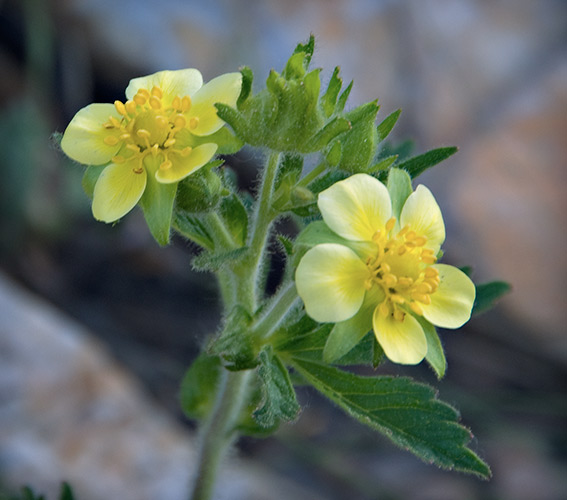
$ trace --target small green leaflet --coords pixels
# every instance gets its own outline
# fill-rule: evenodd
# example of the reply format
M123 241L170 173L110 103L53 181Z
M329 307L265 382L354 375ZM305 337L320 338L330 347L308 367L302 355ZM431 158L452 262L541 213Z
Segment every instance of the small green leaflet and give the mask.
M181 383L180 394L180 402L183 411L188 418L201 419L207 416L211 410L214 404L214 399L221 375L222 366L219 356L212 356L206 353L202 353L199 357L195 359L185 374Z
M440 148L434 149L422 154L411 158L396 165L397 168L402 169L408 172L411 178L415 178L421 174L426 170L434 166L443 161L457 152L459 148L453 147L444 147Z
M260 405L253 415L255 420L261 427L268 428L272 428L281 421L293 421L299 413L300 407L297 401L295 391L291 382L288 371L281 361L278 356L274 355L270 346L268 346L261 351L259 356L260 364L258 368L258 374L261 382L262 392L262 400Z
M432 387L404 378L386 376L370 377L359 376L321 363L296 358L291 361L296 370L312 385L353 417L387 436L397 445L412 452L427 463L433 463L445 469L453 469L488 479L491 475L489 466L466 446L472 437L470 431L458 423L459 416L456 410L447 404L437 399L436 391Z

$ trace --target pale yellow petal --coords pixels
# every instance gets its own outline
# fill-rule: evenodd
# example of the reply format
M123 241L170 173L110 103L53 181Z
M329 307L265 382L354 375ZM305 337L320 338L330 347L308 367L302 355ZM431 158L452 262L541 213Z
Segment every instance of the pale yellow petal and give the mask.
M112 164L105 168L99 177L94 189L92 209L93 214L96 219L106 222L112 222L117 220L126 214L137 204L145 189L147 180L147 175L144 168L141 173L135 173L130 163L124 164Z
M82 108L73 118L65 131L61 142L61 146L65 154L77 162L88 165L101 165L109 162L116 153L120 147L120 143L110 146L104 142L105 137L113 133L104 127L103 124L109 121L109 117L121 118L112 104L95 103Z
M470 317L475 298L476 292L474 284L467 275L455 267L443 264L437 264L430 267L436 268L439 272L440 282L438 289L431 295L431 304L428 305L420 304L423 311L423 315L428 321L437 326L450 329L458 328L468 321Z
M139 89L145 89L151 92L153 87L159 87L163 93L163 99L164 105L169 106L176 96L183 97L187 95L192 96L202 87L203 81L201 73L195 68L171 71L165 70L147 76L135 78L131 80L125 92L127 99L132 99Z
M170 168L166 169L157 168L155 176L159 182L164 184L177 182L193 173L210 161L218 148L217 144L207 143L194 148L188 156L184 157L178 154L171 154L170 159L172 163Z
M423 360L427 353L427 341L423 329L417 320L410 314L406 314L402 322L390 315L384 316L379 312L379 307L377 307L373 316L373 327L377 340L390 360L397 363L410 365L417 364Z
M219 130L225 123L217 115L214 103L223 103L228 105L234 107L241 91L242 77L241 73L228 73L219 76L210 81L201 88L192 98L192 105L187 115L191 124L191 118L197 118L198 120L196 127L191 127L191 132L198 136L209 135Z
M309 250L300 261L296 273L296 284L298 293L304 303L308 315L320 322L336 322L343 321L353 316L360 308L363 302L366 290L364 285L369 273L367 267L353 251L344 246L330 243L318 245Z
M436 253L440 248L445 239L445 228L441 211L433 195L429 189L423 185L419 185L415 191L410 195L403 206L400 218L400 222L401 228L408 224L411 230L415 231L418 236L425 236L427 240L425 247L431 249Z
M320 193L318 199L318 205L325 222L334 232L344 238L355 241L369 241L377 230L383 230L386 222L391 218L392 213L391 200L387 189L378 179L366 174L356 174L346 179L338 182Z

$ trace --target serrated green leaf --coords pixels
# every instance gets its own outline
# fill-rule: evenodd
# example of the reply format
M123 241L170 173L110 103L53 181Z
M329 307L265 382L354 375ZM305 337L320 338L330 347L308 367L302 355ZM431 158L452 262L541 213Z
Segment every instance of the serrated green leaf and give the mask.
M309 64L312 56L314 52L315 44L315 39L313 34L311 34L308 40L305 44L299 43L294 50L293 54L304 53L305 61L306 59L306 64Z
M377 142L380 143L388 136L395 125L401 113L401 109L398 109L386 117L377 127Z
M278 240L285 252L286 256L291 256L293 253L293 246L294 242L290 239L284 235L278 234L277 237Z
M290 379L288 371L276 354L274 355L270 346L268 346L261 351L259 356L260 364L258 368L258 373L262 389L262 400L260 405L253 415L260 426L267 428L273 427L281 421L289 422L294 420L298 415L300 408L296 398L296 394Z
M248 133L248 123L246 119L242 114L242 113L228 105L223 103L215 103L215 107L217 111L217 115L232 128L238 138L244 141L247 141Z
M410 177L408 173L398 168L392 168L389 170L388 177L387 186L392 203L392 208L393 216L399 220L402 209L407 199L413 191Z
M179 212L175 212L174 215L173 226L176 231L183 236L196 243L202 247L210 251L214 250L214 243L205 225L199 217Z
M336 116L324 125L313 137L306 146L307 151L318 151L322 149L334 138L340 134L347 131L351 128L351 124L347 118Z
M511 291L511 287L510 284L502 281L494 281L492 282L476 285L476 296L472 311L472 315L476 315L486 311L492 308L498 300Z
M458 423L459 415L455 409L438 399L433 388L410 379L384 376L374 377L363 377L316 362L296 358L292 361L295 369L312 385L353 417L385 435L397 445L410 451L426 462L435 464L446 469L453 469L476 475L487 480L491 474L489 467L473 451L466 447L472 437L470 431Z
M444 147L435 149L409 159L397 165L398 168L405 170L408 172L412 179L415 178L421 174L426 170L434 166L443 161L457 152L459 148L453 147Z
M182 410L187 417L193 419L203 419L209 414L213 407L215 400L216 390L218 386L221 375L222 365L219 357L210 355L206 353L202 353L198 358L194 360L182 379L180 391L180 401Z

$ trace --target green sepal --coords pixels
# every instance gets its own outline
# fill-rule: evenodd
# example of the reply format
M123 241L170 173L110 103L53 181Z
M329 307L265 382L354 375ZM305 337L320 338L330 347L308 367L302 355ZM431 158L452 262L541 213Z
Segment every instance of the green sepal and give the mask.
M377 134L375 126L375 122L379 107L376 100L362 105L348 112L345 116L351 123L351 129L339 136L341 143L341 159L339 163L339 168L351 173L365 172L370 165L375 155Z
M205 353L201 353L193 362L182 379L179 396L182 410L185 415L191 419L203 419L207 417L214 406L217 389L223 368L219 357Z
M363 303L359 311L352 317L344 321L335 324L330 333L325 344L323 355L323 360L327 363L332 363L349 353L367 334L372 328L372 319L373 313L376 307L383 299L383 293L377 287L367 292Z
M511 291L511 286L509 283L501 281L494 281L487 283L476 285L476 295L471 315L478 315L494 307L496 302Z
M108 165L99 165L95 166L91 166L87 167L83 175L82 182L82 187L87 196L91 199L93 198L94 190L97 181L102 172L106 167Z
M387 188L391 199L393 216L399 221L402 209L407 199L413 191L410 175L407 172L398 168L391 168L388 172Z
M240 109L243 103L247 100L250 95L252 91L253 77L253 72L248 66L244 66L240 68L240 72L242 76L242 80L241 91L239 96L237 100L237 109Z
M426 170L438 164L454 154L459 150L455 147L444 147L435 149L409 159L398 164L396 166L401 169L406 170L412 179L422 174Z
M420 324L426 337L427 343L427 353L425 358L439 380L443 378L445 374L447 365L443 347L437 331L434 325L433 325L424 318L420 316L414 316Z
M139 202L149 229L152 235L159 245L164 246L169 244L173 209L178 183L166 184L160 183L156 180L152 169L148 167L146 188Z
M229 155L234 154L240 150L243 146L244 142L226 127L224 126L212 134L205 136L199 136L191 134L185 128L176 135L182 140L184 144L193 148L197 147L203 144L216 144L218 147L215 154L220 155Z
M252 335L250 326L252 321L250 314L242 307L238 305L232 309L227 318L221 336L214 340L209 347L209 352L220 356L226 369L233 371L239 371L253 368L258 365L258 351Z
M214 242L206 226L203 222L200 217L176 211L174 212L173 227L177 232L186 238L196 243L207 250L211 251L214 250Z
M342 148L340 140L335 140L329 148L325 156L325 160L327 164L331 167L338 167L342 154Z
M389 134L395 125L401 113L401 109L398 109L386 117L377 127L377 142L379 143L383 141Z
M205 165L195 173L186 177L179 182L175 202L175 210L191 214L195 213L211 211L216 207L221 197L223 190L221 178L212 170L224 163L220 160L215 160Z
M222 198L219 207L220 214L232 236L232 238L236 245L242 246L246 243L248 227L248 213L243 203L235 192L230 195Z
M278 356L274 354L272 348L268 345L260 352L259 357L258 375L261 382L262 394L262 400L257 410L253 412L253 417L260 426L266 428L272 428L281 421L288 422L294 421L300 411L300 407L297 401L295 391L291 382L288 371Z
M335 169L315 179L308 184L308 189L315 195L326 189L335 183L346 178L348 175L341 170ZM291 210L296 214L302 217L316 216L320 215L317 205L314 200L312 204L300 207L293 207Z
M438 399L436 392L433 388L404 377L381 376L377 377L359 376L321 363L296 358L291 361L295 369L315 388L339 406L348 414L361 422L380 432L401 448L408 450L427 463L433 463L445 469L453 469L488 479L491 475L489 466L467 447L472 437L471 432L459 423L459 414L455 409Z
M321 105L324 113L327 118L331 116L335 112L337 101L338 96L340 92L342 85L342 78L339 77L340 69L337 65L334 70L328 85L325 93L321 99Z

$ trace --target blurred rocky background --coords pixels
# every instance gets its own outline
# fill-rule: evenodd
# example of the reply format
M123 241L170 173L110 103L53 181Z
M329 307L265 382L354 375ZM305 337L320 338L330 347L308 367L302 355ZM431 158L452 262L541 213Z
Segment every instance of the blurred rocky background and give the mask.
M305 408L297 424L283 427L272 439L243 439L219 487L219 498L234 499L442 499L558 500L567 497L566 304L567 4L564 0L264 0L145 0L1 0L0 15L0 499L26 484L53 497L63 479L73 483L79 500L112 499L184 499L193 454L193 429L178 410L178 383L206 335L216 328L219 311L215 287L208 276L191 272L189 262L194 249L179 241L163 250L152 241L138 212L113 227L94 222L80 184L82 169L65 159L50 136L63 129L77 110L89 103L120 100L130 78L163 69L199 67L206 80L245 64L253 68L257 82L263 82L270 68L281 69L294 46L314 32L317 42L314 65L324 67L323 80L328 79L335 65L341 66L343 79L355 81L350 107L379 97L382 117L399 107L404 109L393 137L415 139L417 153L439 146L458 145L461 152L419 179L435 192L447 221L446 260L456 265L473 265L477 282L501 278L512 283L513 291L495 310L469 323L462 331L443 333L449 364L448 376L439 385L440 397L461 409L465 424L474 429L476 450L494 467L490 483L429 467L345 416L308 389L300 393ZM243 187L252 185L261 153L248 150L226 160L240 176ZM427 367L406 369L384 364L381 372L405 373L435 384Z

